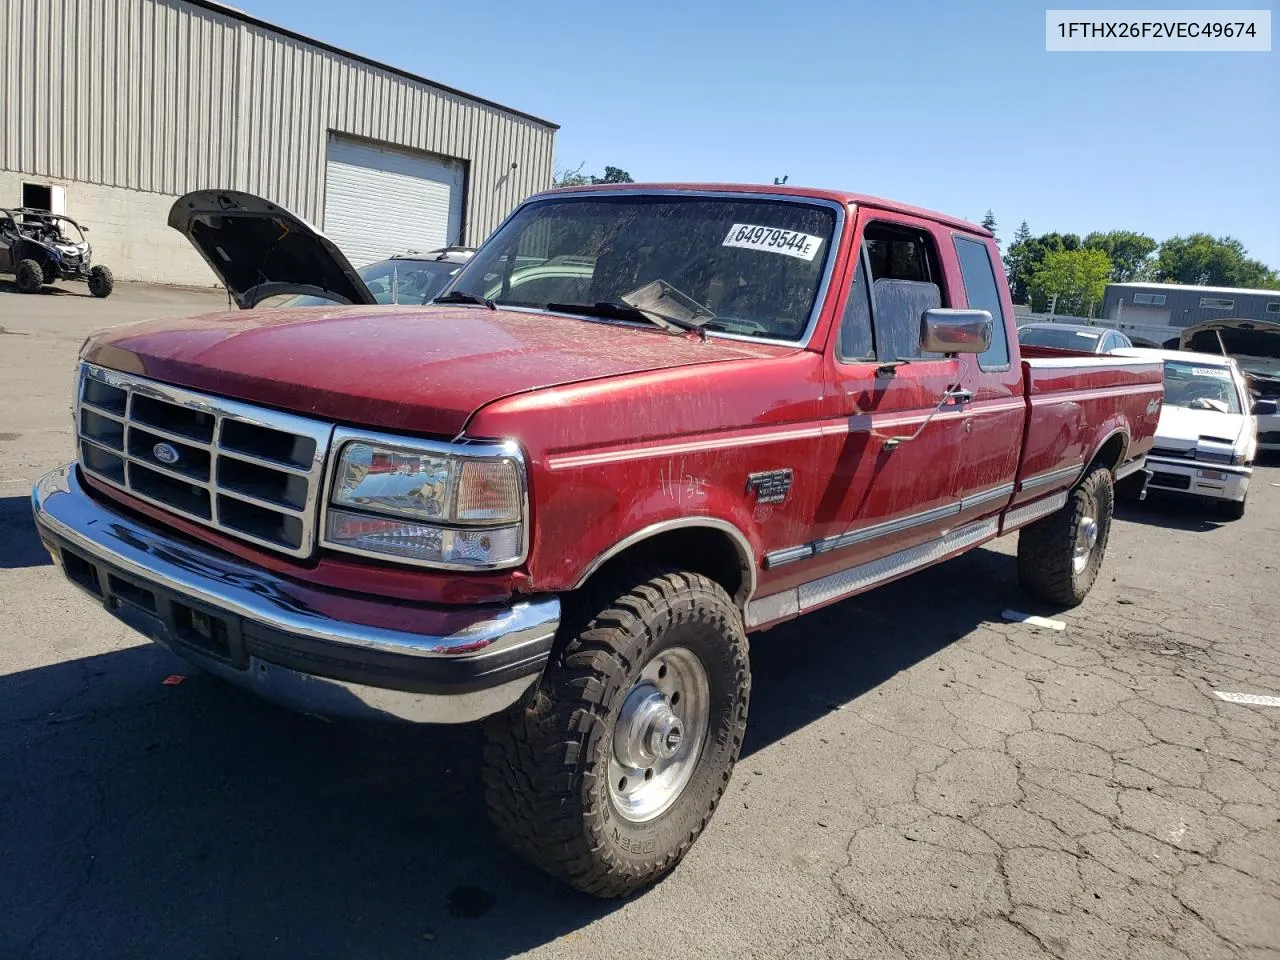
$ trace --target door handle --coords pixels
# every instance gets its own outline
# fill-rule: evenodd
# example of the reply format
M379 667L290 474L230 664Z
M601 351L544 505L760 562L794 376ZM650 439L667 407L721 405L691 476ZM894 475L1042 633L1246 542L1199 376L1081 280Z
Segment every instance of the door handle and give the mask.
M963 388L956 388L946 391L945 397L947 401L959 405L973 401L973 391Z

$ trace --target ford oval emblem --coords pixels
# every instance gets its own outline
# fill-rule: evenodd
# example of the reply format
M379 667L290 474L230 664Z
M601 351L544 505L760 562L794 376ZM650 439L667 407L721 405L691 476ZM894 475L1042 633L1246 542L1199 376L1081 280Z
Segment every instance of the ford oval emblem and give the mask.
M172 465L178 462L180 455L178 450L172 444L165 442L161 442L154 445L152 449L153 454L157 460L166 465Z

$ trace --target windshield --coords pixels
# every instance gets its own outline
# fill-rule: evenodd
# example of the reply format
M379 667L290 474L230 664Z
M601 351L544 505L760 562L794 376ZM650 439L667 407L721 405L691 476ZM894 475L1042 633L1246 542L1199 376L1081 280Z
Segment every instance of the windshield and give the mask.
M415 260L406 258L382 261L360 268L357 272L379 304L421 304L434 298L460 269L460 264L437 261ZM281 307L332 305L336 302L320 296L297 296L280 303Z
M803 338L819 292L835 226L835 213L830 208L810 203L752 199L621 195L614 197L569 197L532 203L519 210L466 266L449 290L506 305L547 309L581 308L581 312L618 318L617 305L649 303L660 290L668 303L683 303L683 314L705 330L794 341ZM613 310L594 307L612 303Z
M1165 405L1238 414L1242 412L1239 395L1230 371L1227 367L1199 365L1188 361L1165 361Z
M1028 327L1019 328L1018 339L1020 344L1058 349L1067 349L1088 352L1094 352L1102 334L1101 332L1078 330L1068 327Z

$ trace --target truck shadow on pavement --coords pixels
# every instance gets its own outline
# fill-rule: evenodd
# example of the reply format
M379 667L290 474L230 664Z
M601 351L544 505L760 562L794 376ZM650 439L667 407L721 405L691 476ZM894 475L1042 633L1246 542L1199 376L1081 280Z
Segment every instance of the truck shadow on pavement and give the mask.
M520 862L502 847L487 824L479 781L480 731L475 727L417 728L315 720L268 705L195 671L156 646L143 645L0 677L0 955L35 959L73 956L360 957L502 957L568 936L620 906L576 895ZM981 550L752 639L754 686L747 754L762 750L946 646L1019 600L1012 557Z
M1141 524L1198 533L1210 532L1231 521L1225 519L1213 502L1155 494L1143 501L1119 500L1115 506L1115 519Z
M39 539L32 516L31 499L28 495L0 497L0 569L8 569L52 565L52 561Z

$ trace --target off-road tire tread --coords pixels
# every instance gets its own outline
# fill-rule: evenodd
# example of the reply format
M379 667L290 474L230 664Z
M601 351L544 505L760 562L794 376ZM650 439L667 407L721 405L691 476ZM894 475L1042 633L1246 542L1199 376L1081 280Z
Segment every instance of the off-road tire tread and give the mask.
M1066 505L1048 516L1025 527L1019 533L1017 556L1018 579L1022 588L1038 600L1074 607L1084 600L1095 581L1104 557L1111 526L1115 499L1114 485L1110 469L1101 463L1090 468L1070 493ZM1077 575L1072 562L1077 527L1089 498L1093 498L1099 505L1099 532L1091 563Z
M675 866L704 829L727 786L742 744L750 689L748 646L738 611L722 587L703 575L657 567L636 567L567 602L561 641L532 700L488 720L482 776L489 817L501 836L521 857L579 890L603 898L621 897L651 884ZM648 660L647 653L667 625L700 618L719 629L730 645L737 692L732 750L711 803L676 849L655 851L655 856L639 864L614 857L594 807L601 802L591 757L579 759L595 726L606 722L614 698L626 693L631 668Z
M99 298L106 298L111 294L114 288L114 278L110 269L100 265L91 268L88 280L89 289L92 296Z
M30 294L39 292L44 283L44 277L43 268L39 262L33 259L23 259L18 262L15 271L15 278L16 284L21 292Z

